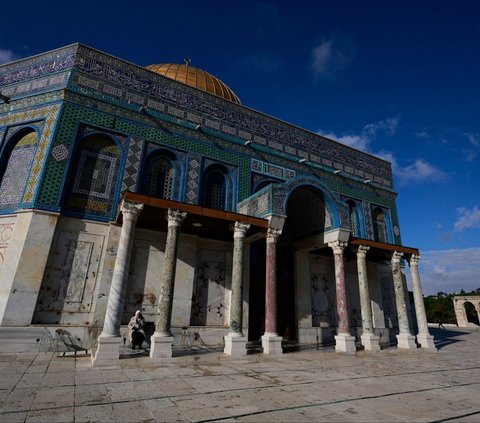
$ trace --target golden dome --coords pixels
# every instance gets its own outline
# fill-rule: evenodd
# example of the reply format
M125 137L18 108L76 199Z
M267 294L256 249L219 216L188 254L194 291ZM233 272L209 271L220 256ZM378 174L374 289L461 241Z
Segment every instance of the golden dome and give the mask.
M204 70L183 64L153 64L146 67L147 69L174 80L209 93L236 103L241 104L240 100L236 94L224 83L219 79Z

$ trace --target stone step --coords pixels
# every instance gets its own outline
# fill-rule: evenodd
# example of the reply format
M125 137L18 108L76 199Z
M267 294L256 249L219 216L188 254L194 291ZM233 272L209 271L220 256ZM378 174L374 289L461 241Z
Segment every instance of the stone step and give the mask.
M51 338L50 332L42 327L0 327L0 352L3 353L26 352L35 352L42 351L46 340Z

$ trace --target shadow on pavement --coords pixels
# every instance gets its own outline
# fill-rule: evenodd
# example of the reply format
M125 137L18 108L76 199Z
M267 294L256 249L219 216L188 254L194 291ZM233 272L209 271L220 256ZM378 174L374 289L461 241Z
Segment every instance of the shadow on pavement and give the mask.
M461 339L456 338L463 335L468 335L472 333L467 331L445 329L435 328L429 328L430 333L434 336L436 348L440 349L448 345L460 342L465 342Z

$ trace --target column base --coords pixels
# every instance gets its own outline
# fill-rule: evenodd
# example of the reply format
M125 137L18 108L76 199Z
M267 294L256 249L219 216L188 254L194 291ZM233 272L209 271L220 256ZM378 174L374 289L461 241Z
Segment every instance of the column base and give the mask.
M279 355L283 354L282 345L281 347L282 338L275 333L265 333L261 338L262 340L263 354L274 355Z
M239 333L228 333L225 337L225 341L224 354L229 355L233 357L238 357L247 355L246 344L246 337Z
M379 337L374 335L373 333L365 333L361 335L361 342L365 349L365 351L378 352L380 351Z
M352 353L356 352L355 339L355 337L350 335L351 334L343 334L341 333L335 336L335 344L336 342L335 348L336 352L341 352Z
M155 333L151 336L150 357L153 361L166 361L172 357L172 346L174 337L172 336Z
M417 346L415 340L415 336L412 335L407 333L401 333L397 335L396 334L397 340L397 348L401 349L416 350Z
M122 340L121 336L110 336L101 334L98 339L98 343L96 351L94 355L92 355L92 367L103 367L118 366L119 364L120 345Z
M431 335L427 333L421 333L417 334L417 341L420 345L421 350L425 349L429 351L435 352L438 350L437 349L434 343L434 337Z

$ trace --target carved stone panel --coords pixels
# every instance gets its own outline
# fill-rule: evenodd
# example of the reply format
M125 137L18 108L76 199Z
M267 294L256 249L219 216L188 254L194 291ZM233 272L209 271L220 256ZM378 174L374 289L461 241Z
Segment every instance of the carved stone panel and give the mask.
M395 295L393 285L393 281L391 273L391 268L388 266L378 266L378 279L380 284L382 295L382 302L384 307L384 311L385 323L386 328L393 328L398 327L397 313L396 309L395 300Z
M163 243L144 240L135 240L131 262L129 280L125 302L125 311L122 321L125 325L136 310L141 310L147 321L154 321L158 305L158 299L161 282L163 274L165 244Z
M13 233L14 225L15 227L15 222L9 222L7 223L1 223L0 226L0 270L2 266L5 259L6 254L8 247L10 241Z
M66 231L60 231L54 241L40 291L33 323L60 323L64 322L63 313L73 312L88 313L92 310L93 300L104 237L99 235ZM79 317L82 323L89 318Z
M311 303L312 323L312 327L330 327L336 325L335 298L335 284L334 277L332 273L332 268L326 260L322 258L312 256L310 268Z
M225 256L223 252L217 251L202 250L200 253L200 259L197 263L195 286L192 301L192 306L191 325L198 326L224 326L228 320L229 304L228 293L225 288L226 286L226 269Z

